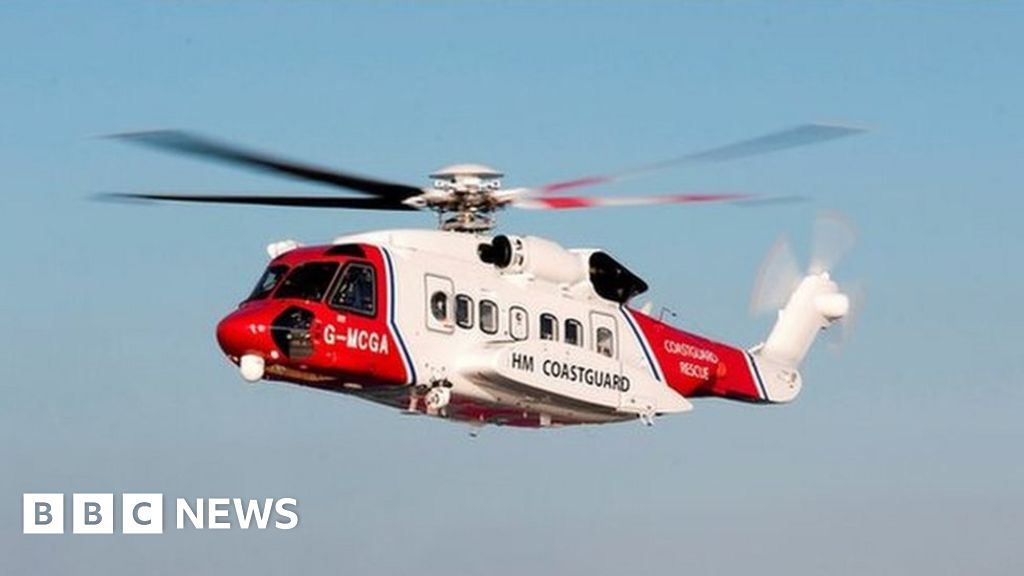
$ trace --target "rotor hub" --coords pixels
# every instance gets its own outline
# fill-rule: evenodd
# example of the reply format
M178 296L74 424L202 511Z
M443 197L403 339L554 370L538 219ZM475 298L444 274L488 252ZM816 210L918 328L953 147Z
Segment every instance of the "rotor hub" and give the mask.
M444 230L476 233L490 230L495 227L494 211L506 204L494 195L501 187L502 172L488 166L480 164L456 164L439 169L430 175L434 186L419 199L423 207L431 209L438 213L440 228Z
M486 232L493 229L496 224L495 217L489 212L479 212L471 210L466 210L452 213L439 212L440 228L446 231L452 231L474 233L479 233Z

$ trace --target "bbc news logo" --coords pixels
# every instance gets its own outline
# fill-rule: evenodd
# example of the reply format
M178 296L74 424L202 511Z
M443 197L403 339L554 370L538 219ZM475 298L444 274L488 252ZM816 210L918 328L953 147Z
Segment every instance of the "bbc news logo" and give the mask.
M176 498L174 506L174 525L177 530L190 529L269 529L289 530L296 527L299 521L297 500L293 498L242 499L238 498ZM120 534L162 534L164 530L164 495L159 493L123 493L120 499ZM71 500L71 530L73 534L114 534L116 514L113 493L73 493ZM61 493L25 493L23 497L23 534L63 534L65 530L65 495Z

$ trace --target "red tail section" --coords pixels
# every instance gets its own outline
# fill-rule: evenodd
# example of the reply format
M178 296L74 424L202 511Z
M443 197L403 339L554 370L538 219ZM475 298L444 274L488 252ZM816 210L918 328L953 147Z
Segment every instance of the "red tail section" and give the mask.
M685 397L720 397L749 402L768 402L764 386L755 364L749 353L744 350L679 330L635 310L626 310L646 340L648 359L657 364L659 371L667 385Z

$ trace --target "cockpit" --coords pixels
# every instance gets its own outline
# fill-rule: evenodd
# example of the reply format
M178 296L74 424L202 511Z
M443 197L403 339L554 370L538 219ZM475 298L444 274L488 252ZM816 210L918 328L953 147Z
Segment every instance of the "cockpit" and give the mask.
M278 299L297 299L309 301L320 301L325 296L338 269L338 262L308 262L295 267L287 276L272 297Z
M370 319L376 318L380 309L376 268L359 245L337 245L326 249L314 247L291 250L275 259L262 274L249 296L242 304L237 318L253 318L265 314L270 337L274 346L288 358L295 360L307 358L313 354L315 345L312 332L317 315L324 314L323 305L338 313L350 313ZM224 324L223 342L258 338L258 333L247 335L245 326L252 325L248 323ZM245 344L229 344L228 348L237 349L243 355ZM239 333L234 332L230 325L241 326ZM334 313L324 315L333 319Z
M268 267L245 302L252 302L270 299L276 300L289 299L317 302L326 301L330 307L370 316L374 316L377 310L376 299L376 276L374 267L368 262L357 260L342 262L327 260L296 263L293 268L285 264L273 264Z

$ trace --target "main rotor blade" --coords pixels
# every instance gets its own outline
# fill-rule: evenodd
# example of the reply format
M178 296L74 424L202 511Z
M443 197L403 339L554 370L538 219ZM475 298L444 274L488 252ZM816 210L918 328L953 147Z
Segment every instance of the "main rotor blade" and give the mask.
M653 163L616 173L583 177L545 185L535 189L541 193L554 194L578 188L614 182L669 168L693 164L725 162L833 140L862 133L864 129L850 127L812 123L801 125L749 139Z
M172 130L163 130L112 135L115 138L164 150L187 154L285 175L303 180L316 182L352 190L382 198L401 200L423 193L420 188L318 167L273 157L184 132Z
M591 197L567 197L563 196L555 197L527 197L514 200L511 204L517 208L560 210L605 207L616 207L679 203L736 202L741 202L758 198L755 196L744 194L674 194L657 196Z
M184 194L164 194L105 194L98 196L103 199L127 201L158 201L256 205L374 210L413 211L419 209L399 201L381 198L288 196L240 195L206 195Z

